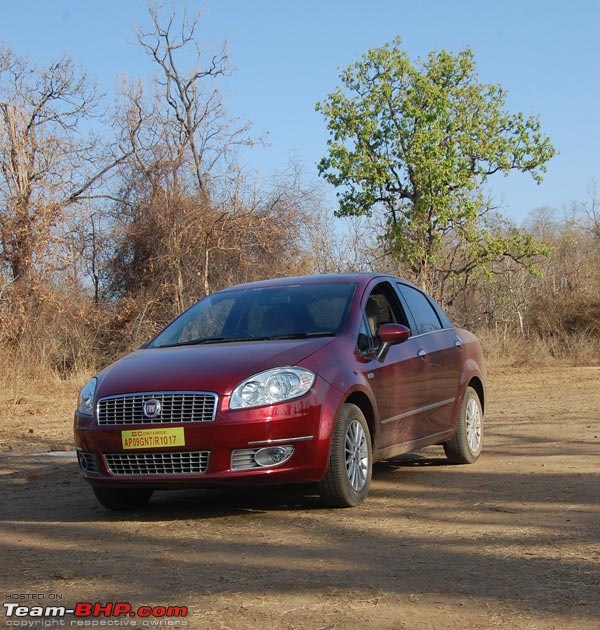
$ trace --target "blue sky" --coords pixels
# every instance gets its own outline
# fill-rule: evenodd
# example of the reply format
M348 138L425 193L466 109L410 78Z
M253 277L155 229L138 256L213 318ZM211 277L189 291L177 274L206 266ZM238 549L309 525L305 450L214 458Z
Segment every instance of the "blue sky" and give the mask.
M469 45L474 51L482 81L500 83L509 91L508 108L538 115L559 153L550 163L544 182L538 187L529 176L517 174L491 179L488 185L495 199L504 201L505 213L520 220L532 208L548 205L557 208L584 197L592 179L600 180L600 3L596 0L530 0L494 2L450 0L407 1L403 0L306 0L295 2L269 0L209 0L204 3L189 1L190 9L204 8L199 36L208 49L226 39L235 73L224 82L226 98L231 113L252 121L255 134L268 134L268 146L245 153L244 163L267 179L275 172L284 170L292 158L301 163L308 177L316 177L316 164L326 151L327 134L323 117L314 111L314 105L338 85L339 68L349 65L370 47L381 45L400 35L411 58L424 57L430 50L446 48L455 52ZM148 76L153 69L134 42L134 26L148 24L144 0L26 0L19 2L0 0L0 40L40 65L66 52L107 90L112 90L119 75ZM176 8L185 4L175 0Z

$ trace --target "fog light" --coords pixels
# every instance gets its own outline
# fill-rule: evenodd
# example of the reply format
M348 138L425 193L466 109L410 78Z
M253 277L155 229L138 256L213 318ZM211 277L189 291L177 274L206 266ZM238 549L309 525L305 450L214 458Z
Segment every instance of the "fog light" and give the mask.
M84 472L93 473L98 473L98 469L96 463L95 457L93 454L79 451L77 454L80 467Z
M255 455L255 461L262 467L274 466L282 463L288 460L294 452L294 446L275 446L273 447L268 447L258 450Z

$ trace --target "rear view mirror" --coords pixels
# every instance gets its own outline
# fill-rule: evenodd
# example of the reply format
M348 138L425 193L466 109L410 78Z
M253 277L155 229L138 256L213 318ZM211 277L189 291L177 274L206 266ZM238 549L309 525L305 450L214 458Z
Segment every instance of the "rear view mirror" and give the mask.
M381 345L377 353L377 359L381 361L384 359L390 346L402 343L409 339L411 332L409 328L401 324L393 323L387 323L379 326L377 330L377 336L381 343Z
M382 343L392 345L404 342L410 337L411 332L409 328L401 324L391 323L383 324L377 329L377 336Z

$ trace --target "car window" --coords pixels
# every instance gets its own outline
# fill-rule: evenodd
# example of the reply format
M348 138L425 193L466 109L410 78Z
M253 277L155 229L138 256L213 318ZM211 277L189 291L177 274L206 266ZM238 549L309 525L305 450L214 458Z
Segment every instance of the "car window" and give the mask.
M415 321L418 333L422 334L442 329L441 322L435 310L424 293L412 287L402 284L397 285Z
M251 304L247 314L247 322L243 327L256 335L265 336L290 333L289 334L305 332L336 331L342 321L348 302L348 297L346 293L338 294L333 288L331 293L324 291L318 291L309 296L297 292L287 293L268 293Z
M233 290L215 294L197 303L161 332L150 345L154 347L198 343L210 343L289 336L336 335L344 328L356 286L351 283L324 283L320 284L304 284Z
M368 323L367 322L366 318L362 318L358 338L357 347L359 354L366 354L373 350L375 345L375 342Z
M346 296L334 296L322 296L317 300L306 305L308 312L318 328L329 330L335 330L343 317L347 304Z
M447 314L439 305L438 303L431 299L431 303L435 310L441 322L442 328L446 329L450 328L454 328L455 326L453 322Z
M206 298L190 308L160 333L150 346L185 344L200 338L221 337L235 305L235 300L233 296L229 296L217 294Z
M234 299L226 299L212 304L208 308L201 311L198 316L192 319L184 326L178 339L179 342L186 342L201 336L209 336L213 337L221 335L225 325L225 323L234 303Z
M378 284L373 290L366 301L364 312L368 329L367 332L371 335L373 346L378 347L379 343L376 336L378 327L386 323L398 323L408 326L408 322L405 314L392 287L387 282ZM360 343L365 343L359 339L359 350L360 348Z

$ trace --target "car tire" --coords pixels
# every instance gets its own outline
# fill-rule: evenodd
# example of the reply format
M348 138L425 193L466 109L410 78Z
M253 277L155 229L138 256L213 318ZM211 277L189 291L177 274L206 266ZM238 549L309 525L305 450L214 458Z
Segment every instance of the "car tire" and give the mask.
M153 493L152 489L115 488L95 486L93 489L95 495L100 504L109 510L118 511L126 511L138 509L146 505L150 499Z
M467 387L459 415L455 434L452 439L443 444L446 455L450 463L461 464L470 464L476 462L481 453L483 444L483 412L479 396L473 388Z
M339 508L352 507L360 504L366 497L369 491L372 472L372 451L369 427L361 410L355 404L344 404L337 417L333 432L331 450L327 472L319 485L319 493L322 501L326 506Z

